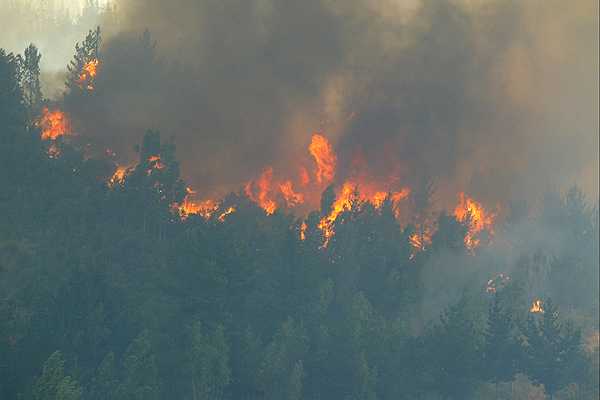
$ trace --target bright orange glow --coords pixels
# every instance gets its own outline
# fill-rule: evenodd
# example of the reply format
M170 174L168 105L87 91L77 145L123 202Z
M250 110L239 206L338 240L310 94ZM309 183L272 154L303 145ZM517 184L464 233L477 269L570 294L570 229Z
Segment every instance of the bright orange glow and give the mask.
M497 215L486 211L482 204L466 196L462 191L459 195L459 202L454 211L454 215L458 221L463 223L468 222L468 231L465 237L464 242L467 249L472 250L480 244L479 234L486 230L491 236L494 233L493 228L496 216Z
M206 200L198 202L192 201L187 195L181 204L177 207L180 215L183 220L187 219L190 215L199 215L205 219L209 219L218 208L219 206L217 202L211 199Z
M331 211L326 217L322 218L318 226L322 230L324 237L324 242L323 246L326 247L330 239L334 234L333 225L340 213L352 209L353 206L360 206L365 203L369 203L377 209L381 207L388 198L392 203L392 207L397 207L400 201L408 197L410 190L409 188L404 188L399 191L390 193L382 191L374 191L367 185L359 187L354 181L346 181L343 185L334 202ZM360 191L363 187L365 191Z
M92 59L85 64L82 68L82 70L79 76L78 83L81 88L85 88L91 91L95 89L95 79L97 75L99 64L99 59Z
M312 137L312 140L309 146L309 151L315 161L317 169L315 175L317 182L326 184L332 181L334 177L337 159L332 147L328 140L324 136L315 133Z
M71 132L70 123L65 113L59 110L50 111L47 106L42 109L42 114L36 125L42 130L41 137L42 140L55 140L61 136L67 135Z
M294 191L292 182L288 180L278 186L280 190L288 207L293 207L303 203L304 201L304 197L302 193L297 193Z
M541 300L537 299L533 301L533 302L530 309L530 313L544 313L543 304L543 303Z
M122 184L124 181L129 169L129 167L122 166L118 166L114 173L111 177L108 182L108 185L112 187L118 184Z
M352 205L356 199L354 195L356 192L356 186L351 182L345 182L332 207L330 214L323 218L321 220L318 226L322 231L324 236L324 241L323 246L326 247L330 239L334 234L333 224L334 224L339 214L347 210L351 209Z
M269 215L273 214L277 210L277 205L271 196L272 194L273 168L267 167L256 182L247 182L245 189L245 193L251 200L255 202Z

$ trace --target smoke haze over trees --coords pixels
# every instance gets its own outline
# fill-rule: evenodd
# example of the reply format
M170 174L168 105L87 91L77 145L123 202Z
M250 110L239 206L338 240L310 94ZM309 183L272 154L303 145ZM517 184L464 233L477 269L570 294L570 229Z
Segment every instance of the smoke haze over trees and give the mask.
M598 2L579 0L566 9L561 0L522 2L505 1L447 2L431 1L353 0L344 2L275 0L239 2L201 1L122 0L115 4L117 14L96 12L95 20L105 21L103 90L89 106L95 108L96 120L81 115L81 133L116 151L121 163L133 161L132 148L147 127L177 138L185 177L205 195L222 195L238 187L268 165L285 170L289 158L305 147L314 131L326 132L339 152L342 164L337 179L350 175L356 158L364 159L374 176L381 176L393 168L405 183L415 185L425 177L437 180L440 200L446 205L457 188L494 201L537 197L551 186L567 186L576 180L593 198L598 196L598 164L596 158L598 121L597 70ZM140 38L148 28L152 49L140 49ZM73 43L94 25L88 25L68 43ZM60 48L70 49L65 44L61 33Z
M380 399L526 399L536 395L559 399L598 399L599 256L598 187L598 2L517 1L267 0L254 1L122 0L109 7L89 2L80 17L67 16L51 1L38 7L24 1L11 0L0 16L9 33L0 40L0 62L0 398L12 399ZM16 24L34 20L30 33Z

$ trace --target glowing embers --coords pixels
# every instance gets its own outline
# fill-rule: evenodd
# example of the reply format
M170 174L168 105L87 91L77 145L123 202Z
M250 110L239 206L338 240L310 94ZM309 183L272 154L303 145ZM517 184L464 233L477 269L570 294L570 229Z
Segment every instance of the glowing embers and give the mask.
M57 109L50 111L48 107L44 107L42 110L42 114L37 122L37 126L41 129L41 140L55 140L59 137L71 134L71 127L69 119L63 111Z
M100 63L98 59L94 58L89 61L83 65L81 72L78 78L77 83L81 89L86 89L92 92L95 88L95 81L98 71Z
M148 169L146 171L147 175L151 175L154 171L166 169L164 168L166 167L164 163L163 164L159 155L153 155L149 157L148 157L147 161L148 165Z
M236 208L232 206L229 207L219 215L218 219L220 222L224 222L227 217L228 216L236 211Z
M454 215L457 220L462 223L466 223L468 229L464 241L466 249L473 250L481 243L481 234L486 231L491 237L494 233L493 227L496 218L496 214L488 211L478 202L467 196L462 191L459 195L459 201L454 211Z
M543 303L542 300L538 299L537 299L533 301L529 311L531 312L529 313L540 314L544 313Z
M433 224L429 221L424 221L416 225L413 233L409 237L409 242L412 248L410 259L414 258L418 252L424 251L431 245L432 241Z
M486 282L486 292L490 294L494 294L503 289L509 284L511 280L510 276L503 273L501 273Z

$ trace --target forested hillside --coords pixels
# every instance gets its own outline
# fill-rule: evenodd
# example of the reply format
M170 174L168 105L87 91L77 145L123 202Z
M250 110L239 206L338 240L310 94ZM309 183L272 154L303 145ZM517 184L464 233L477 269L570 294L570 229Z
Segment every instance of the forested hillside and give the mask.
M118 166L108 152L90 149L83 138L69 137L65 108L81 114L100 82L100 31L93 31L77 46L62 99L45 100L39 86L39 52L34 45L18 56L0 50L0 357L0 399L70 400L161 399L317 400L434 399L524 399L529 398L598 399L598 203L576 188L558 188L532 204L506 204L489 224L474 201L463 197L464 209L431 212L426 228L418 219L406 219L398 203L408 192L363 195L359 184L345 191L332 184L321 193L318 210L293 211L283 182L276 207L263 189L269 173L209 205L191 203L192 188L182 179L175 140L166 139L154 130L141 135L135 164ZM315 179L326 179L328 163L315 154L329 149L324 136L314 136L310 151L317 163ZM418 200L425 205L435 201L435 183ZM152 48L148 33L142 36L143 49Z

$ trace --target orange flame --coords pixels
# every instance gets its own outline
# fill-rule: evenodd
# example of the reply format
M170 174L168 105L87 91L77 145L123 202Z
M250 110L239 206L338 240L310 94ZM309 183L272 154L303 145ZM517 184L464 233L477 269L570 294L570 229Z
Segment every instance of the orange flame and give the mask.
M117 168L109 180L108 183L109 186L112 187L118 184L122 184L124 181L126 176L129 169L129 167L123 166L118 166Z
M219 206L217 202L211 199L206 200L199 202L192 201L187 195L181 204L177 207L182 220L188 219L187 218L192 215L199 215L205 219L209 219L218 208Z
M361 192L358 185L352 181L346 181L343 185L341 190L338 194L330 212L327 216L322 218L318 226L322 230L324 237L324 242L323 246L326 247L330 239L334 234L333 225L340 213L352 209L352 205L360 205L364 203L369 203L379 210L389 197L393 207L397 207L400 201L408 197L410 190L409 188L403 188L399 191L395 192L373 191L366 185L365 191Z
M42 109L42 114L37 123L37 125L42 130L41 137L42 140L55 140L59 137L70 133L70 123L65 113L59 110L50 111L47 106Z
M269 215L273 214L277 208L277 204L271 197L273 174L273 169L268 166L263 172L254 185L253 182L248 182L245 188L245 192L249 199L250 199L256 203ZM257 193L253 190L253 185L257 189Z
M355 199L354 195L356 192L356 185L351 182L345 182L341 190L332 206L331 212L326 216L322 218L318 226L322 230L324 237L323 247L326 247L330 239L334 234L333 224L334 224L339 214L346 210L350 210Z
M496 216L496 214L487 212L486 211L482 204L466 196L462 191L459 195L459 202L454 211L454 215L458 221L463 223L468 221L469 224L467 233L464 240L465 245L467 249L472 250L480 244L479 234L486 230L491 236L494 233L493 228Z
M289 180L279 185L279 188L286 202L288 207L293 207L303 203L304 201L304 197L302 193L297 193L294 191L292 182Z
M95 89L95 79L97 75L99 64L99 60L94 58L86 63L83 67L78 79L78 85L83 88L84 87L91 91Z
M317 168L315 173L317 182L320 183L328 183L332 181L335 175L336 161L336 156L330 143L325 137L319 134L313 134L311 142L309 146L309 151L316 163Z
M544 313L543 304L543 302L539 299L535 299L537 300L534 300L530 309L530 313Z

